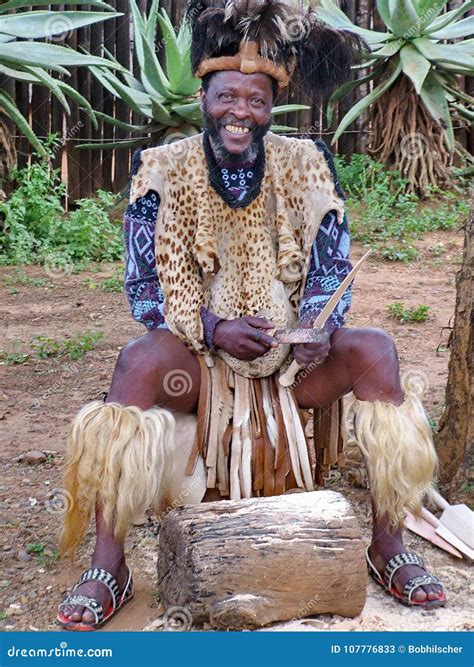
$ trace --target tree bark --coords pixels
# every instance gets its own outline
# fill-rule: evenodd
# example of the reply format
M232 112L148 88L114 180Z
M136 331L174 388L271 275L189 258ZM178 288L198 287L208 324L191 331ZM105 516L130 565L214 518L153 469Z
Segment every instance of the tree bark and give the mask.
M15 139L13 135L12 126L11 122L9 121L0 106L0 201L3 201L11 190L9 179L11 171L16 164L16 158Z
M222 501L182 507L171 512L161 524L158 560L158 589L161 602L169 611L178 608L196 623L208 622L214 627L224 629L244 629L311 615L328 613L352 617L360 614L365 603L367 576L363 544L359 527L351 507L341 494L331 491L318 491L239 501Z
M465 239L462 265L456 279L457 292L454 325L451 333L449 346L451 351L445 400L445 408L435 440L440 466L439 476L440 482L447 495L456 490L456 476L464 459L474 442L474 422L472 412L474 385L473 376L474 339L473 334L473 300L472 283L474 259L473 237L474 233L474 212L472 207L465 228Z

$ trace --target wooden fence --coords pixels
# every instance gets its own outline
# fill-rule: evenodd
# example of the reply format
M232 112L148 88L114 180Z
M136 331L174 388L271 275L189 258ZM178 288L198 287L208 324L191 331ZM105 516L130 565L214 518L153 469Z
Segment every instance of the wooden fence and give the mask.
M125 132L101 121L95 130L86 114L72 107L72 115L66 116L59 102L40 86L29 87L24 84L9 82L6 87L15 97L20 110L29 119L38 136L45 137L50 133L58 133L63 139L62 147L55 157L56 166L61 166L64 178L68 183L69 201L92 195L99 188L118 192L126 185L130 169L130 148L115 149L77 150L77 144L127 138ZM103 45L126 67L138 68L134 54L130 12L128 0L116 0L111 4L124 16L81 29L71 34L55 38L57 43L65 43L77 48L82 47L99 56ZM68 82L90 101L93 108L121 120L143 121L133 116L125 104L108 93L85 68L73 70ZM298 127L301 134L324 138L329 144L333 135L326 127L324 110L319 103L290 86L286 101L310 105L312 109L279 117L277 123ZM366 28L382 29L375 8L376 0L340 0L341 7L355 23ZM370 130L363 117L352 125L339 140L336 150L345 155L365 151ZM337 127L337 122L369 89L360 86L357 91L346 96L339 105L334 117L332 128ZM174 25L179 24L186 0L161 0L161 5L168 13ZM19 136L16 140L20 166L30 159L31 148L25 139ZM151 0L136 0L141 12L149 11ZM472 134L468 138L465 133L458 138L466 145L472 144ZM462 4L462 0L453 0L447 7L451 9ZM39 9L48 9L50 5L44 4ZM472 80L465 85L472 90Z

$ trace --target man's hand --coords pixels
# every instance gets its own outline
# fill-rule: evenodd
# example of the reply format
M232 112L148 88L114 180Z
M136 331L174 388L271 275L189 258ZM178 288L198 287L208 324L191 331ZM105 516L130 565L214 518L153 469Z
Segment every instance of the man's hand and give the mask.
M312 365L318 365L322 364L328 355L331 347L330 340L331 332L324 330L322 333L321 341L317 343L299 344L294 346L293 356L300 366L305 367ZM297 325L301 328L312 328L312 322L307 322Z
M253 317L244 317L239 319L229 320L221 320L217 325L214 332L214 346L223 350L235 358L246 361L251 361L266 354L270 349L278 345L277 341L262 330L275 329L275 324L263 318Z

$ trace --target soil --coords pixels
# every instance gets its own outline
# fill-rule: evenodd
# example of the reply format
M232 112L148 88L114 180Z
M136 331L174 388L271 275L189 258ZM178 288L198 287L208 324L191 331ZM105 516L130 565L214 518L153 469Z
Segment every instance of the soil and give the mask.
M112 265L101 266L99 272L84 272L77 275L47 274L43 268L27 267L21 271L31 279L46 278L49 286L18 283L14 267L1 267L2 300L1 311L5 325L2 348L8 353L22 351L31 353L25 363L12 365L4 355L1 366L0 427L2 435L0 504L2 529L0 589L0 630L55 630L56 607L83 569L88 568L93 538L91 530L74 566L58 561L56 547L62 512L60 497L62 467L68 425L82 404L101 397L107 390L118 352L130 340L144 332L131 318L122 293L106 293L96 285L118 269ZM421 260L407 265L382 262L372 257L357 278L349 326L379 326L392 334L398 346L402 372L423 375L426 385L425 404L434 426L442 413L449 355L446 346L455 303L455 276L462 258L462 233L441 232L427 235L418 245L424 252ZM407 531L406 544L421 554L430 569L442 579L447 589L448 607L430 613L401 606L370 581L364 613L352 620L330 615L273 626L278 630L465 630L473 628L472 581L470 566ZM162 610L156 594L157 525L150 518L143 525L132 527L125 546L136 584L135 598L106 626L105 630L163 629ZM37 360L31 346L33 336L41 335L56 341L87 331L104 332L100 343L76 362L63 355ZM355 488L336 478L331 488L344 492L355 507L366 540L370 539L369 491ZM409 306L430 305L430 319L425 322L401 324L390 317L386 306L399 299ZM19 457L31 450L41 450L47 457L43 463L29 465ZM453 500L467 502L466 486L461 483ZM354 244L353 259L359 258L364 250L359 244Z

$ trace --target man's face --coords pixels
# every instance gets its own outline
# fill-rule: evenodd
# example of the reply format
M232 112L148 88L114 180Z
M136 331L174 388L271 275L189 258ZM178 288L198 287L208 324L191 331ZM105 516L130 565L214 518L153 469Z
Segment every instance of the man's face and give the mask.
M217 160L240 157L244 161L252 161L257 157L258 142L268 131L272 123L271 114L273 103L272 83L270 77L263 73L246 74L236 71L221 71L214 74L211 78L207 92L201 90L201 106L204 116L204 127L208 131Z

